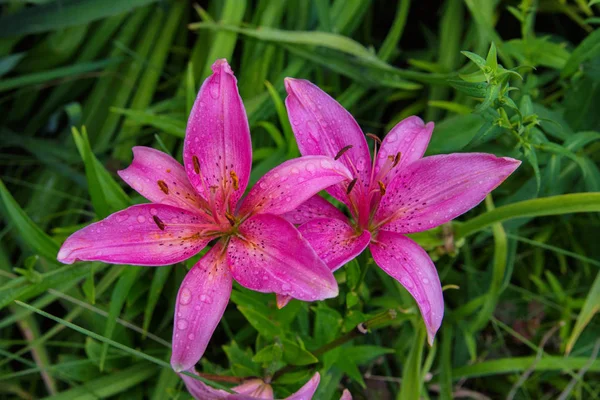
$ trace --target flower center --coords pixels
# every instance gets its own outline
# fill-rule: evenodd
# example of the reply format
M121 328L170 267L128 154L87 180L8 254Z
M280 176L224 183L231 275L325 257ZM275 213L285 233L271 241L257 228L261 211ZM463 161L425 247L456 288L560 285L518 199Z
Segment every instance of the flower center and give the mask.
M387 156L382 165L377 166L378 147L383 142L376 136L367 132L366 136L374 141L374 150L372 160L372 164L368 182L361 182L361 175L346 152L353 146L346 146L341 149L335 157L336 160L343 157L352 170L355 178L347 184L346 189L348 196L350 210L355 219L359 228L364 229L370 229L373 216L383 195L385 195L387 189L386 184L386 178L391 171L400 163L401 157L401 153Z

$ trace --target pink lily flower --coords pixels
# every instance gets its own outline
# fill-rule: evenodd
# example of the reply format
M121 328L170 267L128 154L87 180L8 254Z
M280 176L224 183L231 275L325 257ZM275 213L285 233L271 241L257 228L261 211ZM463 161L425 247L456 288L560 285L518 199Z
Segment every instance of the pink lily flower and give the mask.
M347 205L351 215L350 219L323 198L315 196L285 217L291 222L300 225L299 230L332 271L358 256L368 245L375 263L392 277L401 283L414 298L424 319L430 345L441 324L444 309L441 285L435 266L425 250L405 235L430 229L452 220L479 204L485 196L504 181L520 164L519 160L480 153L456 153L422 158L431 137L434 125L414 116L399 122L387 135L377 150L380 141L375 135L375 152L372 163L365 136L351 114L336 101L309 81L286 78L286 107L301 154L305 156L328 155L343 162L353 173L353 181L337 183L326 190L330 195ZM278 302L283 305L287 299L280 297Z
M133 164L119 173L123 180L151 202L120 211L71 235L60 249L57 260L69 264L79 260L148 266L168 265L186 260L199 252L210 242L216 241L208 253L191 269L182 282L176 303L171 364L176 371L188 370L201 358L213 333L225 310L232 290L232 278L253 291L281 293L308 302L338 295L337 284L332 274L293 225L279 215L290 211L324 188L351 178L351 174L343 164L325 156L304 157L287 161L265 174L241 201L250 176L252 155L249 127L244 107L238 91L236 78L226 60L217 60L213 66L213 74L207 78L200 90L188 121L183 154L184 166L165 153L146 147L135 147Z
M252 379L247 381L242 384L232 388L236 394L229 393L223 390L213 388L205 384L201 381L186 375L180 374L190 394L197 400L273 400L274 396L272 386L260 379ZM285 398L285 400L311 400L318 387L320 380L320 375L317 371L310 380L297 391L291 395ZM352 396L346 388L339 400L352 400ZM194 369L193 373L198 374Z

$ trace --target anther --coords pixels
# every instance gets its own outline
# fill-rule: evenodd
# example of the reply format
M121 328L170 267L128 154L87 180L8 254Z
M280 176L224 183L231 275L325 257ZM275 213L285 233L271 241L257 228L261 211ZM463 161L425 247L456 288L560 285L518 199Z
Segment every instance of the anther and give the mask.
M392 167L394 167L398 165L401 159L401 152L398 152L395 157L394 160Z
M378 181L379 189L380 187L380 192L382 196L385 195L386 191L386 187L384 183L382 181Z
M347 190L347 194L350 194L354 187L358 179L359 178L354 178L349 184Z
M335 155L334 160L338 160L343 154L353 147L352 145L348 145L344 147Z
M233 215L228 212L226 212L225 215L231 226L234 226L235 224L235 220L233 216Z
M167 194L169 193L168 185L162 180L158 180L157 182L159 187L163 193Z
M192 158L193 165L194 171L197 174L201 173L200 172L200 167L198 157L194 155Z
M239 188L239 180L237 175L232 169L230 172L230 176L232 180L232 183L234 190L238 190Z
M155 223L158 227L160 230L164 231L165 227L165 225L160 219L158 216L154 215L153 218L153 219Z
M366 136L374 140L378 143L380 144L382 143L381 139L377 136L371 133L367 133Z

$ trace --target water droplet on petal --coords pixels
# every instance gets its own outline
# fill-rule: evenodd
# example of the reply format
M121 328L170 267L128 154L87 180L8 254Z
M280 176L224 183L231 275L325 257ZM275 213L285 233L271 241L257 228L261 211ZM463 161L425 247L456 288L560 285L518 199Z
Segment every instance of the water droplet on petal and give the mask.
M427 284L429 283L429 279L425 278L422 279L423 284Z
M195 335L191 333L188 335L188 339L190 340L194 340L195 339Z
M151 209L150 211L151 215L155 215L157 214L157 210L155 208L151 208Z
M320 163L323 168L330 169L332 166L331 162L330 162L326 160L322 160L324 161L320 161L322 162Z
M187 320L185 319L179 319L177 322L177 327L179 330L183 330L187 329L187 328L189 324Z
M186 287L182 289L180 296L180 304L185 305L189 304L191 300L192 295L190 290L188 290L190 289Z
M220 87L219 80L215 80L211 83L210 88L210 92L211 96L215 99L218 99L219 97L220 91Z
M299 172L300 172L298 168L294 167L292 168L291 169L291 173L294 174L299 174Z
M287 291L291 289L291 286L287 283L283 283L282 285L282 289L283 291Z
M305 168L307 172L312 173L310 174L314 173L314 172L316 168L314 164L312 163L308 163Z
M146 220L145 216L141 215L140 214L137 218L137 221L140 223L144 223Z

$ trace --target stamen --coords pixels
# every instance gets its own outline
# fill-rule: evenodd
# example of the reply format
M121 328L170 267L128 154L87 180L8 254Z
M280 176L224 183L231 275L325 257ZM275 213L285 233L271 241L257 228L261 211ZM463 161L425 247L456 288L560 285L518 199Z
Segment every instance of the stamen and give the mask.
M392 166L392 168L398 165L401 159L401 152L398 152L395 157Z
M343 147L336 155L333 160L338 160L344 153L353 147L352 145L350 145Z
M380 192L382 196L385 195L386 191L386 187L384 183L382 181L378 181L379 189L380 187Z
M354 178L349 184L347 190L347 194L350 194L356 183L358 179L359 178Z
M169 192L168 185L162 180L158 180L157 182L160 189L166 194L170 193Z
M165 229L165 224L161 221L159 217L155 215L153 215L153 219L155 223L158 227L160 230L164 231Z
M197 174L201 173L200 172L200 167L198 157L194 155L192 158L194 171Z
M228 212L225 212L225 215L231 226L234 226L235 224L235 220L233 216L233 215Z
M374 140L378 143L380 144L382 143L381 139L377 136L371 133L367 133L366 136Z
M236 171L231 170L230 173L230 177L231 177L234 190L238 190L239 188L239 180L237 174L234 172Z

